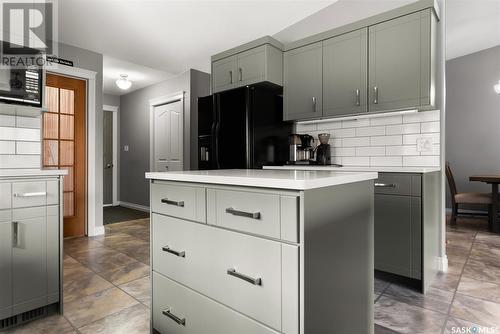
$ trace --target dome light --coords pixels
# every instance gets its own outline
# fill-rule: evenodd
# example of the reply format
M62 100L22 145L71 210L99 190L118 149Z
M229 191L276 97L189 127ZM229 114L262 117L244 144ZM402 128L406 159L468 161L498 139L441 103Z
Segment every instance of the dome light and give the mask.
M119 79L117 81L116 79L116 84L120 89L125 90L129 89L131 87L132 83L128 78L128 75L124 74L121 74Z

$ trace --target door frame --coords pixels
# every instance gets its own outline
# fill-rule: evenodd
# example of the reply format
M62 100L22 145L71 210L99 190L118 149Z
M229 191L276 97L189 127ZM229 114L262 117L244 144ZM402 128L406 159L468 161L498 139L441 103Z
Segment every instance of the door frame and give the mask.
M103 205L103 207L108 206L119 206L118 193L118 185L119 163L118 154L119 150L118 135L118 115L119 107L110 105L103 105L103 111L112 112L113 128L112 126L113 138L113 159L112 157L113 163L113 172L112 179L113 183L112 196L112 205Z
M102 194L103 178L97 179L96 172L97 172L96 161L100 161L96 151L96 133L97 121L96 98L97 93L96 88L96 80L97 72L90 70L59 64L46 69L47 73L79 79L87 82L86 102L87 140L87 148L86 167L87 175L86 196L87 212L85 217L86 225L85 231L87 236L95 236L104 234L102 203ZM98 193L96 189L102 189ZM93 194L92 198L89 194Z
M165 95L160 97L154 98L149 100L150 111L149 116L150 122L149 126L150 138L150 154L149 171L154 171L154 109L155 107L170 103L179 100L182 102L183 120L183 148L185 144L184 138L185 138L185 91L180 91L173 94ZM183 153L183 169L185 169L186 163L184 152Z

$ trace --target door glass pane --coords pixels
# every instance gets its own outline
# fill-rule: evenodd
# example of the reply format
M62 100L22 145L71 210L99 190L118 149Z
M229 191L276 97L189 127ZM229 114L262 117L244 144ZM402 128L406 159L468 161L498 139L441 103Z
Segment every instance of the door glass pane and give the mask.
M74 91L65 89L60 89L60 113L69 114L74 114Z
M73 216L74 214L74 193L72 192L65 192L63 196L64 198L63 202L64 207L63 209L64 213L64 217Z
M70 115L65 115L61 114L60 117L60 130L61 134L60 135L60 139L66 139L73 140L74 138L74 116Z
M44 166L57 166L58 164L58 141L56 140L44 140L43 147L43 162Z
M60 141L60 165L64 166L73 165L74 161L74 142L72 141Z
M53 87L49 87L47 86L45 91L46 95L46 105L48 109L49 112L59 113L59 92L58 88Z
M68 171L68 175L64 176L64 180L63 182L64 184L63 189L65 192L68 191L73 191L74 189L74 176L73 167L65 167L60 169L66 170Z
M46 112L43 116L43 135L44 139L58 139L58 114L55 114Z

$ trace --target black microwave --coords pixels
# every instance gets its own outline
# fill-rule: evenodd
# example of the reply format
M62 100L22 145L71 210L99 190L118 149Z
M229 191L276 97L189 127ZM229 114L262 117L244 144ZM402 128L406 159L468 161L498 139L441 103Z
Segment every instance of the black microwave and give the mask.
M43 69L34 67L32 68L22 68L0 69L0 102L27 105L37 107L42 107L42 99Z

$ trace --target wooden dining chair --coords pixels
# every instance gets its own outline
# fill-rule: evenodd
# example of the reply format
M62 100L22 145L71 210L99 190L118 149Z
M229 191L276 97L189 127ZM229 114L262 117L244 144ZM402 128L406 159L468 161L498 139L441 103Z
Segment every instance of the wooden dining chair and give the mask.
M452 208L452 212L451 216L450 225L456 225L456 219L459 214L459 205L464 204L481 205L485 205L490 206L492 202L492 194L490 193L464 192L460 193L457 190L456 184L453 176L449 162L446 162L445 170L451 195Z

